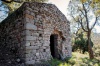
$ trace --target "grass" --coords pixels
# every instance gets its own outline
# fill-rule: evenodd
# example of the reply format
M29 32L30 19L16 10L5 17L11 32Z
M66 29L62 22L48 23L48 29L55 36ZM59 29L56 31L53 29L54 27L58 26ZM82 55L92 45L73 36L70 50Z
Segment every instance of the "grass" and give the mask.
M78 52L74 52L73 51L72 56L71 58L68 58L64 61L59 60L55 59L51 59L49 62L50 66L100 66L100 61L96 59L94 59L90 60L88 54L89 53L83 54L82 54Z

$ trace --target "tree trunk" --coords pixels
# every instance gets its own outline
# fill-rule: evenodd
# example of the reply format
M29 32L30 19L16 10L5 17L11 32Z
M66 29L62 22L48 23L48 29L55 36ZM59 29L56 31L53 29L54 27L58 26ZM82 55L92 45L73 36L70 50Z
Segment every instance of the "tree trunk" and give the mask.
M94 59L94 56L91 43L91 31L86 32L89 34L87 34L88 42L88 51L90 59Z

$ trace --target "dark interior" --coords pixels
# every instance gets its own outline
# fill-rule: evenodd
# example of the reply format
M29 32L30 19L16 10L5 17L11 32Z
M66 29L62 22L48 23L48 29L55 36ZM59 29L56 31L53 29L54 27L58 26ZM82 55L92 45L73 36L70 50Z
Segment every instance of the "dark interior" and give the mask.
M56 58L56 52L55 54L56 49L55 51L56 48L55 48L57 44L57 37L59 37L55 34L54 34L50 36L50 46L51 54L53 58Z

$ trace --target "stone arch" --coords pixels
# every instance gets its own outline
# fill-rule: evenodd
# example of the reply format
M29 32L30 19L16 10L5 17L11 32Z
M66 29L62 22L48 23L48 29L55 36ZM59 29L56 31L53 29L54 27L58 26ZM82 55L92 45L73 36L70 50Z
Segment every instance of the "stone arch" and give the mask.
M64 42L65 41L65 37L63 35L62 31L61 31L56 28L54 28L53 34L57 34L58 36L59 38L60 36L60 40L61 38Z
M63 51L63 47L62 44L63 46L63 41L65 41L65 37L63 35L62 31L57 30L59 29L54 29L53 33L50 35L50 48L51 54L53 58L62 59L63 58L63 54L62 49Z

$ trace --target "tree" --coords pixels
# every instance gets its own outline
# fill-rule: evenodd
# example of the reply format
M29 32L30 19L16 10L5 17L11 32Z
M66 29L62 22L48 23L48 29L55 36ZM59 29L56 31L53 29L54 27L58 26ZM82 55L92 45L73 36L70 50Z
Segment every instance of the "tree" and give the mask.
M7 7L9 11L8 12L8 16L10 14L22 5L23 3L11 2L12 3L3 2L4 6L5 4L6 6Z
M84 53L85 51L84 51L84 48L86 49L87 47L86 47L85 43L86 44L86 38L84 38L83 31L81 31L81 29L78 30L76 33L76 37L74 37L76 39L74 40L74 45L72 46L73 51L77 51L77 50L80 50L80 53L81 53L81 51ZM86 48L85 47L86 47ZM84 51L84 52L83 52Z
M99 22L100 16L99 18L100 14L100 11L96 6L94 7L91 6L91 4L95 5L97 4L93 3L93 0L81 0L77 1L73 0L70 2L69 8L70 6L69 11L70 9L70 16L73 18L71 19L75 21L73 22L75 22L81 26L81 27L84 31L85 32L87 33L87 39L88 47L88 51L90 59L93 59L94 57L93 50L92 49L91 38L91 34L92 30L96 24L100 23Z
M76 34L75 40L74 41L74 45L72 46L72 50L75 51L80 50L80 54L82 51L83 54L88 51L88 45L86 36L85 32L81 29L79 29ZM93 43L94 42L90 41L91 43L92 48L93 47Z

